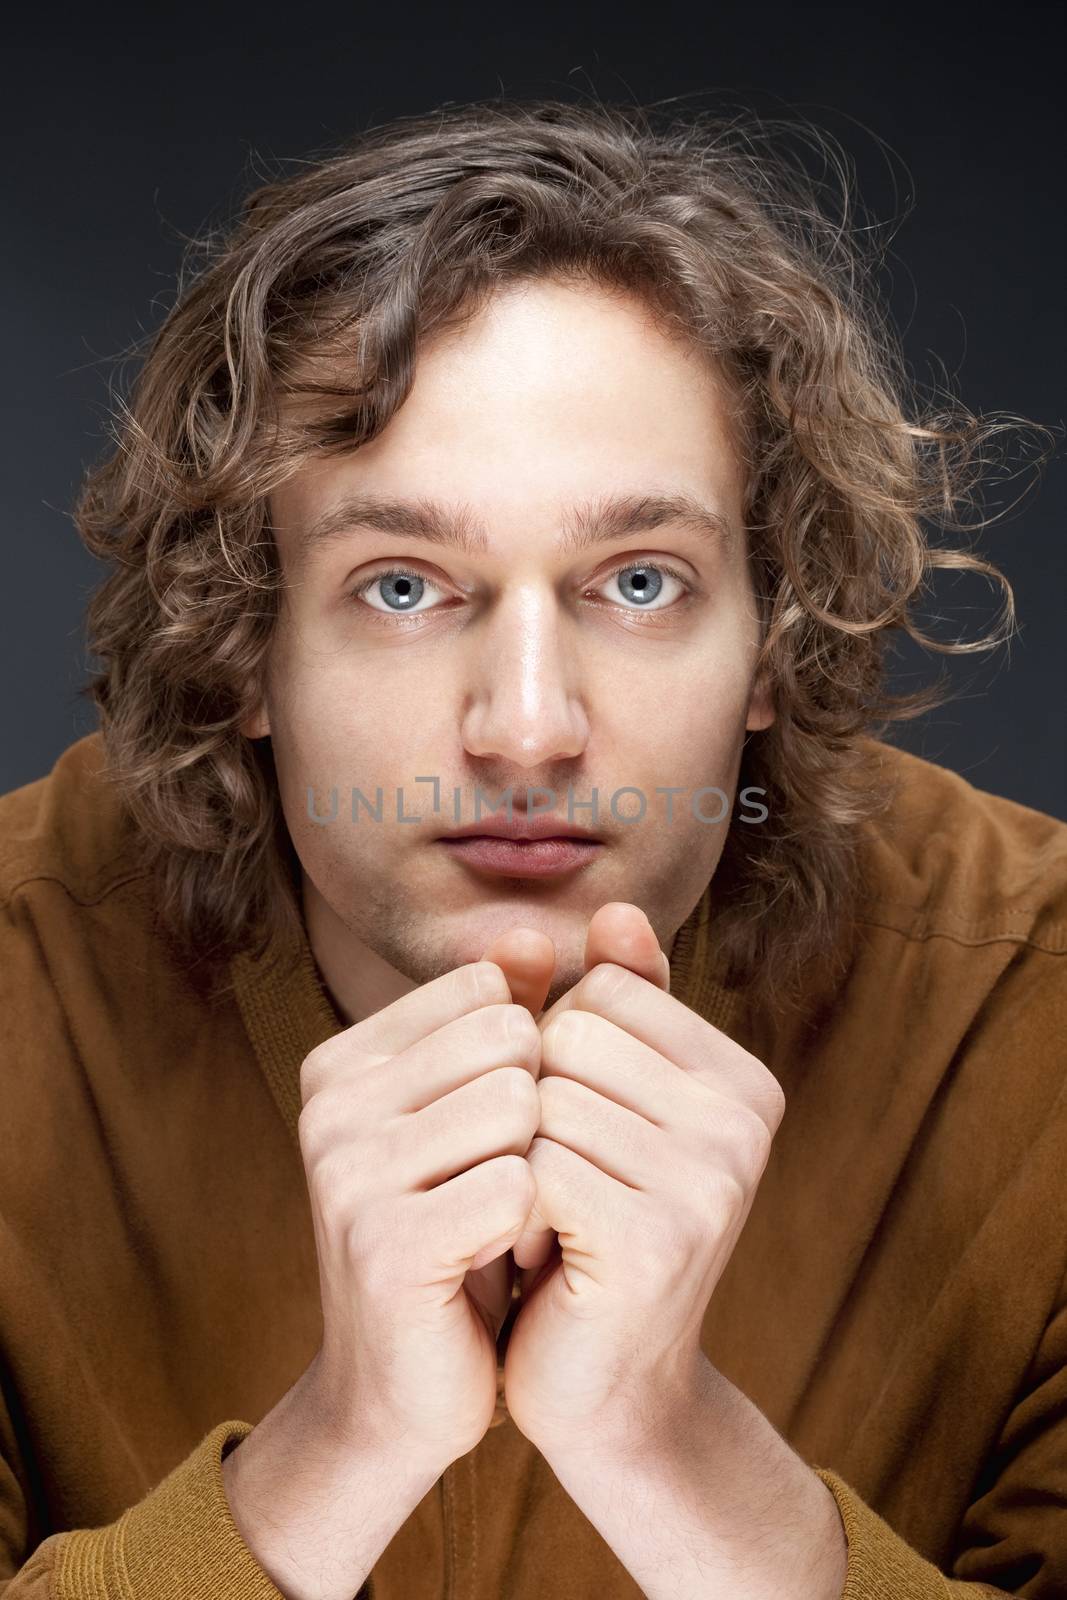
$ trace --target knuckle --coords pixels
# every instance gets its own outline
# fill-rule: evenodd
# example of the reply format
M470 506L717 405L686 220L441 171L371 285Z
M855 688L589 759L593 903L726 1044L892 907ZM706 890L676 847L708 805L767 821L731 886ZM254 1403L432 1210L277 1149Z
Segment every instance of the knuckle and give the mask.
M515 1152L506 1152L480 1164L477 1170L477 1181L460 1203L459 1196L452 1200L450 1215L455 1223L462 1224L464 1232L480 1225L490 1211L495 1216L511 1217L520 1222L528 1213L536 1193L534 1177L523 1155Z
M524 1158L527 1165L533 1168L552 1159L552 1141L544 1135L535 1134L531 1142Z
M526 1161L525 1155L498 1155L498 1173L495 1177L503 1184L514 1184L515 1189L524 1189L530 1180L530 1167Z
M517 1050L524 1056L529 1055L534 1048L540 1048L540 1032L529 1011L521 1005L510 1003L490 1006L478 1011L476 1022L488 1047L512 1054Z
M508 1004L511 1000L510 988L499 964L486 960L469 963L463 970L466 992L473 1006L486 1006L496 1004Z
M584 1109L584 1097L580 1088L574 1081L559 1074L551 1073L542 1075L537 1084L538 1102L543 1116L566 1112L568 1106L576 1106L579 1110Z
M306 1163L316 1158L321 1151L326 1131L326 1119L323 1114L322 1096L313 1096L306 1100L298 1116L297 1127L299 1145Z
M560 1085L567 1081L557 1074L553 1073L543 1073L537 1084L537 1090L539 1103L543 1110L554 1108L560 1104Z
M574 1049L586 1035L590 1018L574 1008L568 1008L551 1019L542 1032L542 1049L544 1053L557 1053L563 1048Z
M536 1082L524 1068L508 1066L496 1069L486 1076L493 1086L493 1093L498 1096L509 1113L521 1114L524 1118L540 1112L540 1098Z
M469 1026L474 1030L479 1046L489 1052L509 1052L512 1047L512 1006L508 1004L492 1004L471 1014Z
M565 1010L551 1019L541 1030L541 1045L543 1058L551 1056L558 1049L560 1040L565 1031L563 1024L570 1013Z
M529 1166L525 1157L512 1153L507 1153L497 1158L497 1170L494 1176L494 1184L509 1193L513 1191L517 1199L526 1197L532 1187L532 1179Z
M755 1176L760 1175L766 1166L773 1140L773 1135L762 1118L756 1112L742 1109L736 1118L732 1136L732 1145L744 1173Z
M775 1074L757 1057L748 1052L742 1051L743 1063L752 1076L751 1101L754 1108L771 1126L772 1131L776 1131L781 1122L786 1106L785 1094Z
M782 1121L786 1110L786 1096L775 1075L765 1068L766 1079L761 1104L765 1111L772 1132L776 1132Z
M327 1079L327 1065L322 1047L318 1046L311 1050L301 1063L299 1079L302 1102L307 1103L318 1091Z
M347 1165L343 1152L336 1149L328 1149L311 1158L307 1172L308 1187L311 1198L320 1214L327 1217L336 1215L341 1208Z
M609 1010L621 1002L632 983L634 975L616 963L605 962L596 964L579 982L583 1001L595 1010Z
M299 1075L302 1099L306 1101L330 1086L344 1072L357 1067L361 1069L384 1057L376 1057L360 1046L356 1026L330 1036L314 1047L302 1061Z
M518 1003L506 1006L506 1031L509 1041L527 1053L539 1048L541 1041L541 1034L529 1010Z
M747 1188L734 1174L724 1170L716 1170L708 1184L708 1204L716 1231L725 1232L735 1225L743 1213L747 1199Z

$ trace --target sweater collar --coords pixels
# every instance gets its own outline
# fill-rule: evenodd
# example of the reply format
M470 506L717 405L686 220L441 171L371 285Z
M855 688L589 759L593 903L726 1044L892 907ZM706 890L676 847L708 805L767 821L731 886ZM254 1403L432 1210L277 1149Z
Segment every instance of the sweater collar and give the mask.
M258 1062L287 1129L299 1148L297 1122L301 1109L300 1068L310 1051L346 1027L323 981L307 937L306 926L301 922L299 947L287 965L270 953L257 959L241 951L229 962L233 991ZM735 1026L740 993L722 984L720 964L711 934L711 883L677 933L670 961L672 994L723 1032L730 1033Z

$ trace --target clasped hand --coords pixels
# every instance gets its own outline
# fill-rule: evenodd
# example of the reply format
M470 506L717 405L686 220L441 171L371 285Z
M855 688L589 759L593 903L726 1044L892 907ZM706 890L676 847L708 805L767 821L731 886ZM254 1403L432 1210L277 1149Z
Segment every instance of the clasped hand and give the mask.
M523 1294L504 1360L506 1403L516 1426L545 1454L606 1449L638 1454L680 1423L704 1391L710 1365L699 1346L703 1314L744 1227L786 1104L777 1079L761 1062L669 993L669 964L644 913L630 903L612 902L598 909L589 924L582 979L540 1016L554 963L551 940L525 929L521 957L503 934L484 954L506 968L515 1001L531 1006L541 1031L540 1124L526 1157L536 1177L536 1201L512 1250Z

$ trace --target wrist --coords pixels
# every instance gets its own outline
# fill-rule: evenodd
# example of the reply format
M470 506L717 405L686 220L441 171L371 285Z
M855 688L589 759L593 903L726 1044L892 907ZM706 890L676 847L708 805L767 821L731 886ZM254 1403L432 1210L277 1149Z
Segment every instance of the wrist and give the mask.
M376 1420L352 1407L342 1415L325 1400L314 1362L281 1400L222 1461L223 1484L235 1526L251 1553L287 1600L351 1600L393 1535L439 1478L443 1466L388 1445Z
M716 1385L726 1382L698 1347L659 1362L655 1383L644 1390L622 1389L593 1416L583 1416L580 1426L556 1431L551 1438L540 1432L530 1440L553 1468L568 1468L577 1472L587 1465L594 1474L606 1459L624 1471L631 1467L642 1470L661 1461L669 1471L696 1432L694 1420L714 1409Z

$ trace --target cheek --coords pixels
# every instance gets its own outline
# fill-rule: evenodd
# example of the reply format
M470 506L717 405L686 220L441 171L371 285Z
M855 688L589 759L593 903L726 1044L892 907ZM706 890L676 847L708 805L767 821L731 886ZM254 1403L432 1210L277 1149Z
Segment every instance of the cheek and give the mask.
M448 776L453 767L446 755L451 701L425 690L412 707L401 686L393 687L387 674L337 668L321 661L301 673L292 673L274 723L274 753L284 813L293 836L308 841L317 859L323 860L323 838L347 837L347 854L369 838L379 849L383 831L366 820L380 799L384 819L395 817L398 789L408 815L427 804L431 786L415 781L420 776ZM328 816L333 808L332 789L336 789L339 820L351 817L351 793L357 789L366 800L358 802L361 827L320 826L308 817L308 787L313 789L312 805L318 815Z
M705 770L710 756L731 750L743 730L750 693L750 681L739 662L724 653L719 660L678 661L667 674L637 676L614 706L612 724L621 747L660 762L668 760L692 770Z

